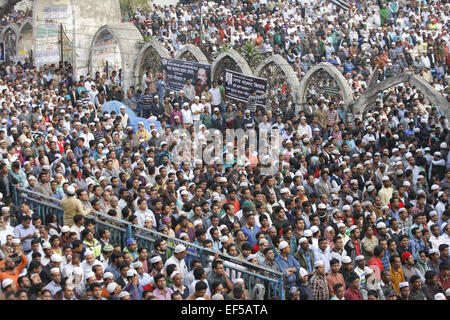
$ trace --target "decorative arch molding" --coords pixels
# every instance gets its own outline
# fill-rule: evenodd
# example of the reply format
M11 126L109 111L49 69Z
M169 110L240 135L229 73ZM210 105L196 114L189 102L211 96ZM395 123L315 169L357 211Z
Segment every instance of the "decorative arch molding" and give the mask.
M19 31L20 27L15 23L10 23L3 29L0 35L1 37L1 41L3 41L4 37L8 31L12 31L16 36L16 38L18 37L19 33Z
M21 34L22 36L23 30L25 27L29 27L29 28L33 29L33 24L32 19L27 19L23 21L18 30L19 37Z
M217 80L219 68L224 60L231 59L236 65L240 70L239 71L244 74L252 76L254 74L246 61L237 51L232 48L231 48L227 50L227 51L222 53L214 59L211 69L211 74L212 80Z
M308 88L310 83L313 79L315 74L322 70L329 74L336 82L341 90L343 99L345 104L351 108L354 101L352 90L348 82L339 70L335 66L327 62L323 62L319 64L310 68L305 75L300 83L299 90L299 95L298 99L300 104L304 103Z
M449 119L450 117L450 103L439 93L424 79L412 73L403 73L384 80L369 87L354 103L354 110L356 114L363 115L367 108L375 104L377 96L380 92L402 83L407 82L418 88L418 90L424 94L425 98L429 99L433 104L438 106L442 113Z
M276 54L267 58L262 62L258 65L255 71L255 76L258 77L262 76L264 70L268 65L274 64L280 68L283 73L286 77L287 82L290 87L292 91L292 96L293 100L297 105L298 101L298 90L300 83L297 76L295 72L289 63L280 55Z
M134 60L133 71L133 82L136 87L141 87L141 80L146 68L146 54L149 50L154 51L159 55L158 61L161 61L161 58L170 58L170 54L168 50L159 42L154 40L149 40L151 41L145 43L142 47L137 55L136 59Z
M28 42L29 50L33 50L33 42L34 44L33 37L33 24L32 19L26 19L20 26L18 30L18 34L16 44L16 51L18 55L23 47L26 47L23 42L24 40ZM29 38L24 38L25 36L29 36ZM27 34L24 33L27 32Z
M90 49L89 58L89 71L93 73L94 67L93 62L95 46L104 34L108 33L112 35L112 39L116 42L119 50L120 58L120 66L122 70L122 88L128 88L132 85L133 65L138 52L137 44L139 40L143 40L142 36L138 30L133 24L127 23L117 24L105 25L99 28L93 38Z
M209 64L208 60L204 54L197 46L189 44L190 45L186 45L176 54L176 59L180 59L185 60L187 55L191 55L195 58L196 62L207 64Z
M12 58L17 54L17 45L19 37L19 26L15 23L10 23L3 29L0 35L0 42L4 42L5 48L5 58L7 61ZM8 46L6 42L6 36L11 32L12 32L14 36L15 40L15 43L13 43L13 46ZM15 51L11 53L10 51Z

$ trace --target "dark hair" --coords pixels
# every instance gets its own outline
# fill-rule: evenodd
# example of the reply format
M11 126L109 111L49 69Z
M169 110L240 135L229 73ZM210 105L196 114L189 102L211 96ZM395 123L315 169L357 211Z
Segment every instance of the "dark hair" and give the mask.
M431 279L435 276L437 275L435 271L433 270L429 270L425 272L425 279L427 280Z
M232 291L233 291L233 295L235 299L241 299L243 294L243 289L239 286L235 286L237 287L234 287Z
M205 284L203 281L200 281L196 283L195 286L195 291L199 291L206 290L207 288L206 282Z
M161 278L165 278L164 274L160 273L158 273L158 274L154 276L154 281L155 283L161 279Z
M221 260L214 260L212 263L212 269L218 268L217 267L218 265L223 264L223 261Z
M196 280L200 280L200 279L204 273L205 271L203 267L198 267L193 270L194 279Z
M376 296L374 297L379 298L379 296L376 290L370 290L367 292L367 296Z
M380 254L384 252L384 247L380 245L377 245L374 249L374 256L378 257Z
M124 262L120 264L119 269L121 272L122 270L123 269L127 267L128 267L130 266L126 263Z
M215 291L218 286L222 284L222 283L218 281L214 281L211 286L212 291Z
M339 288L343 287L343 284L341 283L336 283L333 287L333 291L336 292Z
M356 274L352 273L351 275L350 273L349 279L349 283L351 283L357 279L359 279L359 276Z
M400 258L400 256L398 255L392 255L389 259L389 261L390 263L394 263L396 258Z
M337 264L339 264L339 260L338 260L334 258L332 258L329 263L330 265L331 266Z
M421 277L419 275L415 274L411 276L409 281L411 284L415 282L417 279L421 279Z

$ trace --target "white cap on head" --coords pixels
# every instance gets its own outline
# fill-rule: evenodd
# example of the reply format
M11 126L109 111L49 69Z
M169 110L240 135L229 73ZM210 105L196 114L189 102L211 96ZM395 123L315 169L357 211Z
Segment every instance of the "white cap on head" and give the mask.
M325 265L323 264L325 263L321 260L317 260L316 262L315 260L314 267L315 268Z
M131 294L127 291L121 291L119 294L119 298L122 298L130 295Z
M241 278L237 278L233 280L232 283L234 285L238 283L244 283L244 280Z
M179 244L175 247L175 251L173 252L178 253L180 253L185 251L186 249L186 247L184 245L180 244Z
M178 274L180 274L180 272L178 271L173 271L170 276L171 277L169 277L172 281L174 277Z
M75 193L75 188L73 186L69 186L68 188L67 186L67 191L69 195L74 195Z
M301 267L299 271L299 274L301 278L302 278L308 275L308 272L306 271L307 270Z
M429 216L432 217L438 215L437 211L433 210L434 211L429 212Z
M400 282L399 285L400 290L401 289L405 287L409 287L409 283L406 281L402 282Z
M70 228L67 226L63 226L61 229L61 233L65 233L70 231Z
M279 249L282 250L290 245L285 241L281 241L279 245Z
M428 253L429 255L434 254L439 252L440 251L436 248L431 248L433 249L429 249Z
M110 294L113 293L118 285L116 282L113 282L109 284L108 283L107 290Z
M199 220L195 220L193 223L194 228L195 227L203 223L202 222L202 221L198 219Z
M51 248L51 244L47 241L45 241L42 245L42 247L44 250L47 249Z
M3 280L2 283L2 288L4 289L13 283L13 280L9 278L7 278Z
M444 294L442 293L436 293L434 296L434 300L447 300Z
M18 238L14 238L12 241L12 244L20 244L21 242L22 241Z
M136 275L137 275L137 274L136 270L132 269L130 269L129 271L128 269L126 276L128 277L132 277Z
M348 256L344 256L342 259L342 263L347 264L351 263L352 261L350 257Z
M307 229L309 230L305 230L304 233L304 237L312 237L312 235L313 235L311 230Z
M301 244L308 241L306 237L301 237L298 242L300 244Z
M355 260L356 262L364 259L364 256L363 255L359 255L355 257Z
M364 271L364 272L366 276L370 275L374 273L374 270L368 267L366 267Z
M90 255L94 255L93 251L92 251L89 249L87 249L84 254L85 257Z
M51 267L50 272L51 274L56 273L60 273L60 269L56 267L52 268Z
M104 272L103 279L112 279L110 278L114 279L114 275L110 272L106 272L105 274Z
M150 260L150 263L153 264L160 262L158 261L162 261L162 260L161 256L157 255L159 256L152 257Z
M431 189L432 191L440 189L439 188L439 186L435 184L434 183L431 187Z
M376 227L378 228L376 229L381 229L386 227L386 224L383 222L379 222L380 223L377 223Z
M310 229L313 234L319 231L319 228L315 225L310 228Z
M62 258L59 254L55 254L55 253L51 255L50 260L53 262L62 262Z

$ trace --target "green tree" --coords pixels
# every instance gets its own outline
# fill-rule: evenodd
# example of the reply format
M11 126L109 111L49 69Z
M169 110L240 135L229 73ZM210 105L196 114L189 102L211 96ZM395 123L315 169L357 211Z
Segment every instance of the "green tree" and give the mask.
M263 60L264 59L259 50L253 42L245 42L238 50L241 55L246 61L252 70L255 70L256 68Z

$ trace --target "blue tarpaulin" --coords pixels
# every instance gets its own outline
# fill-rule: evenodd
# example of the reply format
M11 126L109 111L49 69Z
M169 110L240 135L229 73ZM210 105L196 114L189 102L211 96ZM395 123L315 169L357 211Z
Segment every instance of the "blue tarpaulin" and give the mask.
M130 125L132 128L135 134L138 129L138 123L141 122L143 123L145 129L150 132L150 126L151 124L155 124L155 128L158 129L162 126L161 125L159 121L153 121L153 122L145 118L137 117L129 117Z
M114 111L118 114L120 114L120 107L123 106L125 107L125 112L129 117L130 118L138 116L136 114L136 113L123 103L119 101L113 100L108 102L106 102L103 106L102 108L103 112L107 111L105 112L112 113L110 112Z

